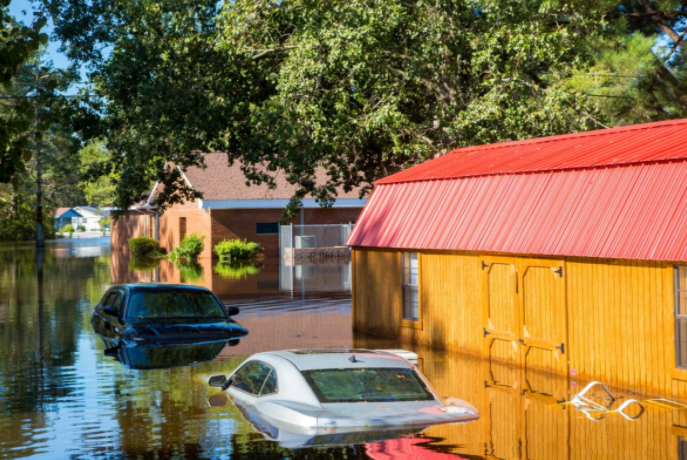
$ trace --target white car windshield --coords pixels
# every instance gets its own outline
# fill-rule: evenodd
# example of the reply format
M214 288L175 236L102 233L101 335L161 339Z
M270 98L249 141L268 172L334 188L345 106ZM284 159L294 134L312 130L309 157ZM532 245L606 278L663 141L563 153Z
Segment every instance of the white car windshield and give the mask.
M435 398L418 375L412 369L402 368L359 368L355 369L330 369L301 371L321 403L362 402L398 402L435 400Z

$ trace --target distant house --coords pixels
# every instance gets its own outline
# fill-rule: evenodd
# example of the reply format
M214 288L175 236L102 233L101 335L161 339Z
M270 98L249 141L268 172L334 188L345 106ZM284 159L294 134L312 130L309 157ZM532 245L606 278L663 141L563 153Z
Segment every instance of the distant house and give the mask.
M153 188L147 201L131 207L128 211L117 211L118 219L113 224L111 239L112 246L116 248L126 248L128 239L135 236L144 235L159 239L162 247L169 251L178 246L183 236L194 232L205 236L205 248L200 257L213 257L212 246L225 239L238 238L256 242L262 245L266 256L277 256L279 251L278 231L280 223L287 223L282 216L284 209L296 190L295 186L288 183L281 173L275 175L276 189L272 190L266 185L246 185L247 181L238 163L229 167L226 153L204 153L205 169L196 167L189 168L183 175L187 185L203 194L203 199L174 205L160 214L154 200L158 185ZM313 198L304 198L303 209L298 217L291 222L297 224L335 224L355 222L367 200L359 198L358 191L345 192L339 191L338 198L331 208L321 208ZM327 179L323 173L322 182Z
M613 386L660 394L687 382L687 120L675 120L597 131L463 148L378 181L371 197L348 241L353 248L353 289L354 323L357 330L480 355L489 368L485 384L531 391L537 371L609 383ZM520 379L514 379L499 366L506 364L525 370Z
M99 221L104 217L97 212L97 208L89 206L79 206L69 208L65 207L57 208L54 222L56 230L70 224L74 227L75 231L78 226L84 226L87 231L98 231L101 229Z

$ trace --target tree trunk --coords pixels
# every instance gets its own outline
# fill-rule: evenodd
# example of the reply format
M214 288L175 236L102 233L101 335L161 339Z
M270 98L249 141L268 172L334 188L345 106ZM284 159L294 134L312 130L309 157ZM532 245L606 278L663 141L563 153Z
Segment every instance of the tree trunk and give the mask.
M43 228L42 190L42 147L40 142L35 152L36 156L36 234L36 248L45 248L45 238Z
M10 218L12 218L16 217L16 215L18 208L18 199L17 195L13 193L11 197L10 208Z

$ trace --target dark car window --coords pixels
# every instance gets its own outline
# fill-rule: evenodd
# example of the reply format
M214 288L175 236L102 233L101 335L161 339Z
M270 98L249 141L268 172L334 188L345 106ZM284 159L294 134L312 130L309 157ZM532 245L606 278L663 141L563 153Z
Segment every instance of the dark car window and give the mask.
M435 399L419 376L412 369L402 368L353 368L351 369L330 369L301 371L304 377L322 403L357 402L386 402L409 401L423 401Z
M223 307L211 293L202 291L184 290L152 290L150 291L135 291L131 293L127 315L128 318L180 318L195 319L226 318L226 313Z
M278 392L277 377L276 372L273 368L264 382L262 388L260 392L260 396L262 396L276 393Z
M115 292L107 292L103 297L101 301L101 305L104 306L112 305L109 302L114 299L114 296Z
M258 361L251 361L236 372L232 383L232 387L253 395L259 395L267 377L271 374L272 368L265 364Z

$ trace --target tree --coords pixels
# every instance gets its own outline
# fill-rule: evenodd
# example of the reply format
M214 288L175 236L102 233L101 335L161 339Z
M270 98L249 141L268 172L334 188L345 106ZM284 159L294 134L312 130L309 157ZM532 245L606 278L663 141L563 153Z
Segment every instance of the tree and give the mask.
M80 170L82 175L81 186L87 203L93 205L100 207L111 206L115 199L116 183L118 179L119 175L111 169L111 156L104 143L98 139L88 144L79 151L80 163Z
M42 248L46 236L53 233L53 226L44 227L44 216L57 206L71 204L82 197L76 185L79 180L78 159L76 155L78 141L74 136L65 109L66 102L59 96L59 91L66 89L74 76L70 71L53 70L51 62L44 62L41 54L37 53L15 75L12 87L1 93L8 98L0 113L11 112L16 105L29 104L32 112L30 127L14 140L22 144L25 152L21 165L16 166L15 174L10 184L0 184L0 202L10 203L9 218L0 224L0 239L30 239L26 228L31 222L37 246Z
M34 20L31 26L24 26L17 23L7 10L10 0L0 0L0 77L0 86L7 91L12 88L14 78L22 67L42 45L47 44L48 36L40 31L46 22L46 18L41 11L34 14ZM29 100L21 98L14 101L10 109L0 110L0 183L8 183L22 169L28 154L24 134L31 129L35 113Z
M582 2L491 0L481 1L363 0L238 0L218 6L217 2L143 0L138 2L95 0L87 7L77 0L55 0L58 33L71 57L90 64L95 87L107 101L102 124L114 165L121 171L116 203L123 208L142 196L156 179L164 183L163 205L197 196L180 182L177 170L162 168L168 159L183 168L202 163L198 151L228 151L228 161L240 161L249 181L271 183L270 172L284 170L289 181L299 186L290 209L294 211L308 192L326 206L335 195L335 187L369 189L374 180L449 149L465 145L583 130L595 125L587 98L555 76L590 63L590 44L603 30L606 12ZM325 185L315 182L315 167L325 167L329 180Z

